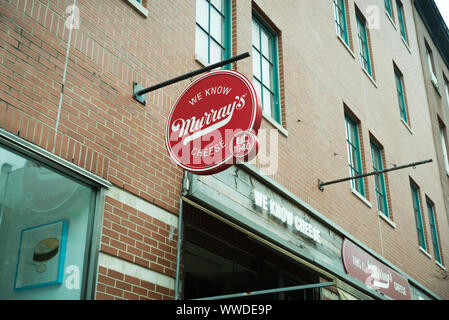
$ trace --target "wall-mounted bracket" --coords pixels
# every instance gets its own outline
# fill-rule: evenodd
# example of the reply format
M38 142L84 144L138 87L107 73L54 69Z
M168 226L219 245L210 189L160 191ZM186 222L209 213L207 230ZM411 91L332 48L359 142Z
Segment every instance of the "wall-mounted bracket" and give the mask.
M145 95L150 92L161 88L175 83L206 72L226 65L240 60L245 58L250 57L249 51L245 53L241 54L233 57L197 70L158 84L147 88L141 86L135 82L133 82L133 98L138 101L144 105L146 104L146 99Z
M140 85L136 82L133 82L133 98L145 106L146 104L146 94L138 94L141 90L145 89L144 87Z
M398 170L410 167L416 168L416 166L428 163L430 163L434 160L430 159L429 159L427 160L421 161L399 166L395 166L395 167L379 171L375 171L365 174L345 178L332 181L324 182L319 179L318 180L318 186L319 190L324 191L324 186L334 184L351 180L353 180L366 177L373 175L377 175L392 171Z

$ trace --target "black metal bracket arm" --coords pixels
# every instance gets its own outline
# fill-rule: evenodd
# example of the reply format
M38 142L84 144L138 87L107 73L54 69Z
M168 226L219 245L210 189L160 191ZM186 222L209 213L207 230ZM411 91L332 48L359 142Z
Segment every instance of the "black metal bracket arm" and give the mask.
M324 190L324 186L338 183L342 182L361 178L373 175L376 175L388 172L402 169L406 168L411 167L415 168L416 166L432 162L434 160L430 159L424 161L416 162L400 166L395 166L395 167L379 171L374 171L370 173L359 175L353 177L349 177L332 181L326 182L322 182L319 178L318 181L318 188L322 191Z
M153 86L147 88L143 88L142 86L135 82L133 82L133 98L138 101L144 105L146 105L146 94L150 92L164 87L175 83L189 78L200 74L226 65L248 57L250 57L250 53L247 52L222 61L183 75L177 77L172 79Z

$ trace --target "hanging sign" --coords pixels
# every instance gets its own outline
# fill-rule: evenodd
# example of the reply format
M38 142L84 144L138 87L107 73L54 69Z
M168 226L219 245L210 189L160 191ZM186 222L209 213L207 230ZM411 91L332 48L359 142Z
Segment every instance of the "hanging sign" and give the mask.
M200 175L208 175L223 171L238 161L248 161L256 155L258 150L257 133L261 123L262 115L262 108L253 85L244 75L232 70L217 70L203 75L189 85L179 97L173 106L166 123L165 141L168 152L171 158L177 165L190 172Z
M360 280L365 283L365 285L395 300L411 300L411 294L408 279L398 273L387 266L347 239L345 239L342 246L342 256L343 262L346 272L355 278Z

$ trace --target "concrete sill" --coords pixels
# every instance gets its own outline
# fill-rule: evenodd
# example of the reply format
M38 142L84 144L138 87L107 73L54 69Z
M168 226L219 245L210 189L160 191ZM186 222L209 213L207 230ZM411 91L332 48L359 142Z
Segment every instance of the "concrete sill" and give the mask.
M407 128L411 135L412 134L413 136L413 132L412 130L406 122L401 118L401 121L406 128Z
M337 38L343 45L350 54L355 60L356 57L354 53L353 53L351 49L341 37L337 34Z
M269 115L268 115L265 113L263 113L263 118L269 122L272 125L286 137L288 137L288 131L280 124Z
M142 15L146 18L147 16L148 18L148 9L147 9L140 3L135 0L127 0L125 1L129 4Z
M440 97L441 99L442 97L442 96L440 92L438 84L431 80L431 82L434 88Z
M447 271L447 270L444 266L439 263L440 262L435 261L436 265L445 271Z
M377 89L378 87L378 86L374 79L372 77L366 70L364 67L361 67L366 76L367 76L374 85Z
M385 216L385 214L379 211L378 210L378 215L394 229L396 228L396 225L392 220Z
M432 259L432 256L424 249L420 246L419 245L419 250L430 259Z
M407 42L402 36L401 34L401 39L404 44L411 55L412 53L412 52L410 48L408 43Z
M351 187L351 190L352 194L353 194L358 198L367 206L370 208L372 208L372 204L362 195L356 190L355 189Z
M395 23L392 18L386 10L385 13L388 18L388 19L396 30L397 30L397 27Z

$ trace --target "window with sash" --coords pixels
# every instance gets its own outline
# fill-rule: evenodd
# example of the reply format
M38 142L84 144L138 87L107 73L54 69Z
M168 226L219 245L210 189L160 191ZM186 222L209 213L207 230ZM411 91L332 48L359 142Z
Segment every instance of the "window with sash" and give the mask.
M253 83L262 103L264 114L268 116L280 124L281 122L281 116L279 90L278 67L277 36L258 16L254 15L252 22L252 48L253 70Z
M358 12L356 18L357 22L358 40L360 54L361 64L365 71L371 76L373 76L371 61L370 50L370 46L368 37L368 33L365 20Z
M230 7L229 0L196 0L196 25L195 48L196 59L206 65L216 63L229 58L231 53L230 26Z
M411 191L413 206L415 220L419 246L426 251L427 249L424 230L422 214L421 209L421 202L419 192L419 188L412 182L410 182Z
M358 125L349 115L345 114L346 136L347 147L349 166L349 171L350 177L358 176L362 174L362 165L360 145L359 134L359 129ZM363 178L351 179L351 187L361 195L365 197L365 190Z
M382 213L387 217L389 217L388 203L387 198L385 178L385 174L383 173L374 175L376 196L378 211ZM382 149L373 141L371 141L372 162L373 166L373 171L380 171L384 170L383 164L383 160Z

